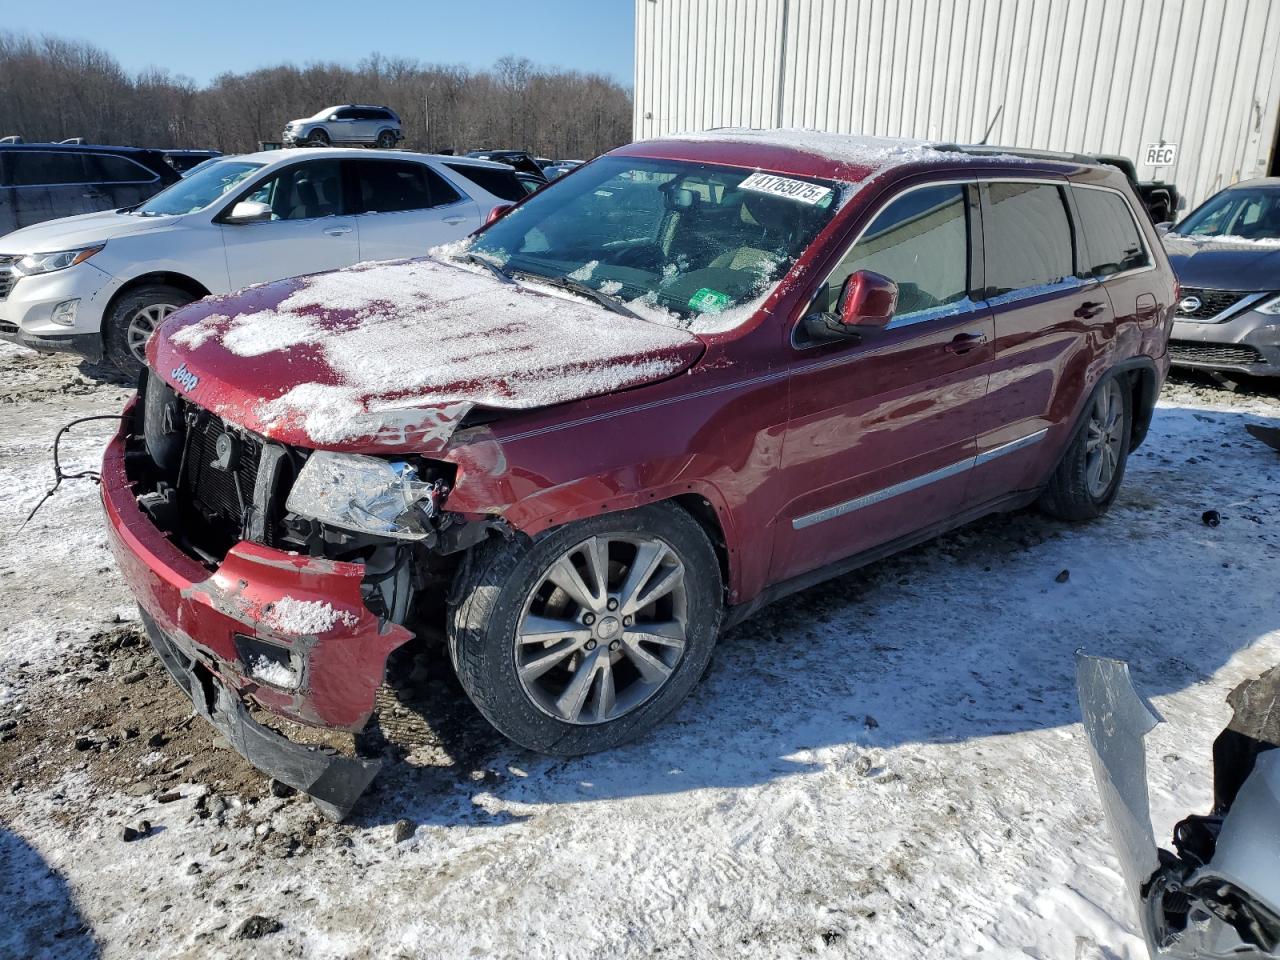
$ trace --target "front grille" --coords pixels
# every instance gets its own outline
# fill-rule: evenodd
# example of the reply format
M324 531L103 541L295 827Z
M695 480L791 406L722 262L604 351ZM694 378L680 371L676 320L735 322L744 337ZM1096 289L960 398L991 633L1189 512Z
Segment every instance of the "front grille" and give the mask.
M14 270L14 266L21 257L12 255L0 255L0 301L7 299L18 278Z
M1245 365L1263 362L1261 354L1253 347L1248 345L1203 343L1192 341L1170 341L1168 346L1172 362L1230 365Z
M1241 300L1251 295L1246 292L1184 287L1177 311L1177 318L1189 320L1209 320L1234 306ZM1199 305L1191 310L1184 310L1183 305L1189 300L1199 301Z
M262 448L260 442L249 434L228 428L221 418L188 406L191 413L178 489L181 506L189 525L186 532L190 541L219 558L242 537L254 497ZM220 467L219 438L224 436L233 451L231 469Z

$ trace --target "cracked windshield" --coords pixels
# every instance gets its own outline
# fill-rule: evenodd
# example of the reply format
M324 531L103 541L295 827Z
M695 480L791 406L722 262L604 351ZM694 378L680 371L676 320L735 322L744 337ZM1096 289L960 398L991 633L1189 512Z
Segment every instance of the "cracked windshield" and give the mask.
M546 279L651 319L683 327L722 329L746 318L749 311L730 311L763 298L828 221L839 203L837 184L687 162L604 157L552 190L535 196L477 237L468 251L516 277Z

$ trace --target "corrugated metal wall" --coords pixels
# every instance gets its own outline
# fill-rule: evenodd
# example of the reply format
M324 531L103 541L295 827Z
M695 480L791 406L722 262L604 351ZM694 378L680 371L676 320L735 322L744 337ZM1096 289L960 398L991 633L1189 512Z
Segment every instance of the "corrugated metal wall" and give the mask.
M636 0L635 138L723 126L799 126L832 131L978 143L996 119L988 142L1025 147L1122 154L1136 161L1140 178L1172 180L1196 203L1231 182L1266 174L1280 111L1280 0ZM1155 169L1144 164L1144 145L1164 140L1179 145L1174 166Z

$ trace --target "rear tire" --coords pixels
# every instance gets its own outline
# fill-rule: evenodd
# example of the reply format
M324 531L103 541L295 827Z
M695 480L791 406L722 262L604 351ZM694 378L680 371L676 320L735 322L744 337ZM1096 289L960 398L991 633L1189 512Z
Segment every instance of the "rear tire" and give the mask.
M462 597L449 613L448 634L450 653L462 686L478 709L498 731L522 747L549 755L572 756L607 749L647 733L683 701L708 667L719 628L723 607L720 567L713 547L697 521L675 505L653 504L628 512L598 516L510 542L493 539L479 546L460 572L454 595Z
M1090 399L1084 421L1041 497L1040 506L1048 514L1062 520L1079 521L1097 518L1107 511L1116 497L1123 477L1131 440L1132 426L1132 392L1126 375L1112 375L1100 383Z
M396 136L391 130L383 130L378 135L376 139L376 147L380 149L393 149L396 145Z
M163 284L146 284L131 291L116 301L105 320L104 339L107 357L125 376L135 380L143 366L145 346L157 328L172 312L196 299L189 293L179 288Z

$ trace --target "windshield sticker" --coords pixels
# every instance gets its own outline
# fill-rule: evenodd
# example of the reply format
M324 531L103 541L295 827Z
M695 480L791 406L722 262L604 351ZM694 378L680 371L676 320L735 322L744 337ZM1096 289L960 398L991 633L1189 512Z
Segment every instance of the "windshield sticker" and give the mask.
M791 178L757 172L750 175L740 183L740 188L795 200L810 205L816 205L827 199L832 193L830 188Z
M688 300L688 306L692 309L705 313L716 313L725 309L730 301L729 295L707 288L701 288Z

